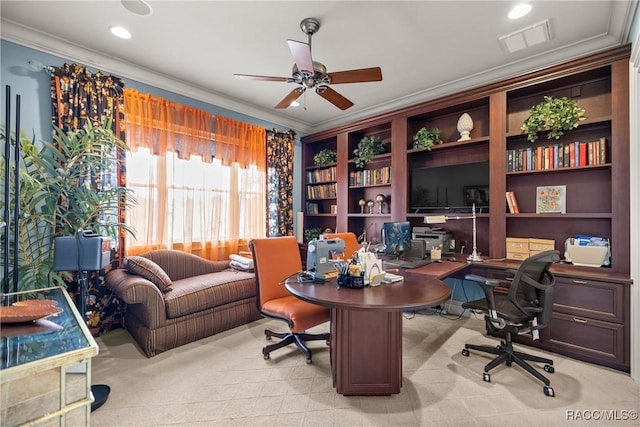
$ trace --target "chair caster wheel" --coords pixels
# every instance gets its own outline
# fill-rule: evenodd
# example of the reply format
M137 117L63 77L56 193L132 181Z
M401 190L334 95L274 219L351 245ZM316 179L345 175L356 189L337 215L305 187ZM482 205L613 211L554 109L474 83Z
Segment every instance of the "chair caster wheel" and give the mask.
M511 365L512 367L512 363L511 361L507 361L505 362L506 366L510 367Z
M465 349L462 350L461 354L464 356L468 357L470 354L469 350L465 348Z
M549 397L555 397L555 394L553 388L549 386L544 386L543 389L544 394Z
M551 365L547 364L545 365L544 366L544 371L548 372L549 373L553 373L555 372L555 368Z
M263 354L263 358L264 360L268 360L270 359L270 355L267 353L268 354Z
M491 382L491 377L489 373L485 372L483 374L483 381L486 382Z
M266 335L265 338L265 340L269 341L273 338L269 335Z
M306 359L306 363L308 364L312 364L312 359Z

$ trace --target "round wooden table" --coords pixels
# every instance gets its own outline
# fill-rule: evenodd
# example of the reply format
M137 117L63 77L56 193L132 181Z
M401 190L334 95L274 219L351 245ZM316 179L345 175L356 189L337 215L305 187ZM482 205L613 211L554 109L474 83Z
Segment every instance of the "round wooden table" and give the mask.
M424 275L406 273L404 281L359 289L339 287L335 279L320 284L304 283L289 280L284 284L289 292L302 300L331 308L331 362L333 382L337 392L344 395L387 395L399 393L402 385L402 311L410 311L438 305L448 300L450 296L450 288L440 280Z

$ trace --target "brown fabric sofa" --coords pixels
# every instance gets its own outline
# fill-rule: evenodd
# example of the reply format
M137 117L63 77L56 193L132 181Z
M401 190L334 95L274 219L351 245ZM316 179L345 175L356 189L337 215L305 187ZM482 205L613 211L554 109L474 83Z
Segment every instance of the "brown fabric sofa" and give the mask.
M165 351L261 318L257 308L255 278L254 273L237 271L229 268L229 261L209 261L195 255L175 250L155 250L134 258L148 268L131 273L134 269L121 268L110 271L104 281L126 304L124 319L126 328L138 343L147 356L151 357ZM165 279L167 283L158 283L158 276ZM141 264L131 262L132 266Z

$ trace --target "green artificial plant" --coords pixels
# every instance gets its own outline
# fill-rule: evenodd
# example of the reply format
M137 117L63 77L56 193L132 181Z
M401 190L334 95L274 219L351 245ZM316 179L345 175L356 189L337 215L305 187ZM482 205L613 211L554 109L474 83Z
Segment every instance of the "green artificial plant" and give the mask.
M380 137L374 136L364 136L359 142L357 148L353 150L355 165L361 169L367 163L373 160L376 155L381 154L385 152L385 146Z
M323 149L313 156L313 161L316 166L324 166L331 163L335 163L337 160L337 155L336 151L329 149Z
M430 131L423 127L419 129L413 137L413 149L424 149L431 150L432 146L438 144L442 144L443 142L440 137L440 130L437 128L432 129Z
M111 131L111 123L107 120L101 127L94 126L89 122L79 131L66 131L54 126L53 133L54 143L43 141L37 146L22 133L20 137L19 200L19 211L17 253L11 253L11 266L14 258L18 257L19 290L47 287L52 283L62 284L62 278L67 272L52 272L54 238L59 235L72 236L79 230L90 229L97 233L109 236L116 241L119 228L133 234L133 230L125 224L118 222L118 209L128 209L136 203L132 191L120 186L101 188L102 171L111 169L112 165L118 162L119 150L125 150L127 145ZM11 181L12 206L15 201L15 190ZM8 167L2 159L1 169ZM5 140L6 136L2 129L1 139ZM15 135L11 135L11 140L15 145ZM4 172L0 180L4 181Z
M305 229L303 233L304 235L304 239L307 243L315 239L318 239L323 232L324 230L325 229L318 227L314 228Z
M547 138L550 139L554 138L557 139L567 131L578 127L580 121L585 120L584 114L585 110L579 107L576 100L566 97L556 98L548 96L544 96L544 100L530 109L530 114L521 127L521 130L527 134L527 139L531 142L535 142L538 138L538 132L544 131L548 131Z

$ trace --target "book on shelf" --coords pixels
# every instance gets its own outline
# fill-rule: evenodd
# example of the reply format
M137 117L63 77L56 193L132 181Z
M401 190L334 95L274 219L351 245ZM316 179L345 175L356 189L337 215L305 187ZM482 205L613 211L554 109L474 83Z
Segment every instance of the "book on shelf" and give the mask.
M509 210L510 213L515 214L520 213L519 208L515 194L513 191L507 191L506 193L506 197L507 203Z

